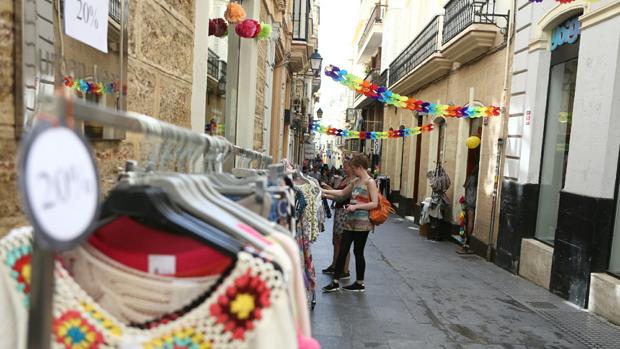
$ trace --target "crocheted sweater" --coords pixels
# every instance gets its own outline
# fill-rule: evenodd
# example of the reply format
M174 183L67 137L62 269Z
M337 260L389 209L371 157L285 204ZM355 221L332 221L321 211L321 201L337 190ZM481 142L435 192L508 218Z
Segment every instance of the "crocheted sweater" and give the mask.
M289 349L298 347L296 331L281 273L275 269L273 264L245 252L239 252L235 267L206 298L203 302L179 317L148 329L141 329L129 326L112 316L91 298L58 261L55 265L55 282L53 320L51 339L53 349L106 349L111 348L134 349L233 349L255 348L260 349ZM31 268L30 264L32 235L30 227L13 231L0 241L0 336L0 349L22 349L26 347Z

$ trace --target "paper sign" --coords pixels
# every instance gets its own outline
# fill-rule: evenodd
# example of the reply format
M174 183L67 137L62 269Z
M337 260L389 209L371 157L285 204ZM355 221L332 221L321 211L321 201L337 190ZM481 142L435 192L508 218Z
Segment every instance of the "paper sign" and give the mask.
M38 123L24 142L21 161L20 186L27 212L37 234L54 249L61 250L67 248L89 231L98 215L99 194L98 177L94 161L87 145L73 130L63 127L51 127L44 123Z
M109 0L64 0L64 18L65 34L66 34L96 49L106 53L108 52L108 39L107 41L108 25Z

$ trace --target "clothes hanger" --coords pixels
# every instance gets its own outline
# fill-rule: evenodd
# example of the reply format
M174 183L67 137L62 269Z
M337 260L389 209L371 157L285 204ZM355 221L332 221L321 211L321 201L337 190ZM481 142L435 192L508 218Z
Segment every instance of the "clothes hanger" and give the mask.
M238 220L223 212L205 200L199 200L195 190L180 177L173 174L149 173L122 180L114 194L110 196L109 211L117 214L144 215L150 220L157 220L157 214L172 215L170 211L176 213L175 217L177 225L181 221L185 222L189 228L193 229L194 234L205 239L210 246L218 248L217 244L226 242L235 247L225 252L237 254L247 243L258 249L264 246L248 239L241 239L237 231ZM164 144L164 149L158 152L160 156L158 168L162 168L167 159L167 154L171 147L171 141L177 137L174 127L163 127L158 123L149 118L138 118L148 136L152 134L159 135ZM161 203L152 200L160 200L170 209L166 211L164 206L153 212L147 211L140 211L136 212L125 205L123 200L131 201L134 205L140 205L140 200L144 200L156 208ZM161 194L152 194L157 190L162 191L169 200L165 200ZM146 195L138 195L142 190ZM131 199L137 196L139 200Z
M216 190L215 186L211 183L210 176L200 175L191 175L191 178L196 181L198 187L203 195L209 197L217 205L244 222L248 225L264 235L268 235L274 232L275 223L271 222L263 217L237 204L233 201L226 197ZM210 146L214 146L210 137L209 141L204 143L204 152L208 151ZM207 164L204 166L213 168L213 164ZM209 161L210 157L205 155L205 161Z

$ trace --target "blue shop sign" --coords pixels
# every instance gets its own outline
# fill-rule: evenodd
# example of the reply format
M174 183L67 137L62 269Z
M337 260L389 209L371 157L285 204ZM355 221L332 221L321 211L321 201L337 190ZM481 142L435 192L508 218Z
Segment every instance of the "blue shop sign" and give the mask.
M575 43L578 39L580 34L580 23L577 17L575 17L566 21L559 25L553 30L551 40L551 51L553 51L559 47L565 44L571 44Z

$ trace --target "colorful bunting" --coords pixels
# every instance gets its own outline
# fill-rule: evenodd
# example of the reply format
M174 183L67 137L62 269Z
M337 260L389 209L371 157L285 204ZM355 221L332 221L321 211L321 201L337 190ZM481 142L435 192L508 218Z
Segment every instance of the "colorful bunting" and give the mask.
M410 110L423 114L437 116L463 118L472 118L500 116L500 108L496 106L488 106L484 107L468 106L469 107L438 104L418 100L412 97L402 96L393 92L382 86L377 85L351 74L344 70L332 65L328 65L325 69L325 74L330 77L335 81L354 90L358 93L388 105Z
M401 138L411 136L415 136L424 132L431 132L434 128L434 124L427 124L419 127L399 129L397 130L391 129L387 131L357 131L346 129L340 129L322 126L318 122L314 122L311 126L311 132L341 137L352 139L373 140L396 138Z

